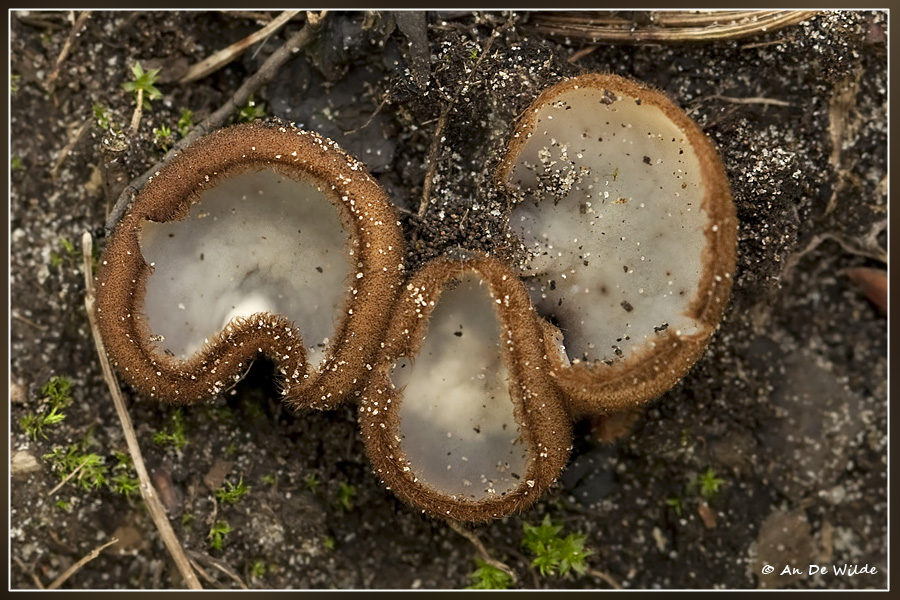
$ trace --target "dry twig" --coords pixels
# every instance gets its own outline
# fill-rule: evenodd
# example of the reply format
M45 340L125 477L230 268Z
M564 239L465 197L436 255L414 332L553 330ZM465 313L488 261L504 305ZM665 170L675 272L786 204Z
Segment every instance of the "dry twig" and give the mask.
M713 95L705 96L704 99L717 100L735 104L742 104L746 105L755 104L788 107L792 104L786 101L772 98L758 97L749 97L745 98L717 95Z
M596 577L604 581L608 584L615 589L622 589L622 586L611 576L607 573L593 568L590 568L585 571L588 575Z
M133 199L144 186L152 175L194 141L225 123L228 118L246 104L251 95L272 79L281 67L285 63L312 40L319 29L324 18L324 12L318 15L308 14L306 23L302 29L294 35L269 57L255 74L245 80L241 86L225 104L196 126L182 139L173 146L158 163L130 182L121 193L107 220L106 226L108 230L112 230L124 214Z
M19 313L15 310L12 310L11 313L12 318L20 321L40 331L47 331L47 327L25 317Z
M818 11L780 10L738 10L734 11L663 11L647 13L650 18L648 23L638 23L609 12L562 12L536 13L531 19L528 29L559 37L578 38L594 43L670 43L718 41L736 39L773 31L808 20L816 15Z
M301 11L298 10L286 10L265 26L252 34L225 48L216 52L202 61L190 67L187 73L179 80L179 84L186 84L202 78L216 71L241 55L247 48L271 35L279 29Z
M129 136L131 137L135 136L138 130L140 121L142 116L143 98L143 88L137 88L136 105L135 109L133 113L131 123L130 121Z
M34 572L33 565L30 569L18 556L13 556L12 559L20 568L26 575L30 576L33 582L38 589L46 589L43 584Z
M218 589L227 589L223 584L219 582L207 573L197 561L190 559L191 566L205 581L214 587Z
M59 75L61 66L70 52L74 42L90 15L90 11L82 11L75 22L65 43L57 59L53 70L46 81L45 88L47 92L52 94L57 79Z
M58 172L65 160L75 147L89 130L92 119L88 118L82 123L71 138L66 145L60 152L50 173L51 179L55 181L58 175Z
M52 590L57 589L67 580L87 563L99 556L100 552L109 546L117 542L118 538L113 538L104 544L96 548L66 570L45 588Z
M79 465L53 488L47 494L48 497L53 495L68 481L75 476L90 459L90 457L86 457Z
M230 578L242 589L249 589L240 577L223 562L207 555L193 550L187 550L188 554L193 564L197 565L197 561L205 563L217 569L228 576Z
M446 520L449 527L468 540L475 546L483 561L509 575L512 579L514 584L518 581L518 577L513 569L504 563L491 557L484 545L474 532L467 530L456 521Z
M140 490L150 515L160 534L162 540L173 559L188 588L193 589L202 589L200 584L169 522L164 508L150 480L130 417L121 395L120 387L108 361L104 345L99 332L94 307L95 300L92 267L92 235L86 231L82 238L82 249L84 264L85 286L85 307L104 377L112 396L131 458L140 482Z

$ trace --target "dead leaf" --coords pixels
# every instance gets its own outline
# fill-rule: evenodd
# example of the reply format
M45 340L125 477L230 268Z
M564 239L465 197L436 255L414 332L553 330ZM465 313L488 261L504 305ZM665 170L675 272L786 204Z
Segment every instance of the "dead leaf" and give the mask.
M872 302L882 316L887 316L888 310L887 285L887 270L872 268L859 267L846 270L847 275L853 283L860 287L865 296Z
M716 514L714 510L710 508L708 504L703 503L698 506L697 511L706 528L709 529L714 529L716 526Z
M226 477L232 470L234 463L235 462L222 459L218 459L213 465L203 478L205 485L212 491L214 491L221 487Z

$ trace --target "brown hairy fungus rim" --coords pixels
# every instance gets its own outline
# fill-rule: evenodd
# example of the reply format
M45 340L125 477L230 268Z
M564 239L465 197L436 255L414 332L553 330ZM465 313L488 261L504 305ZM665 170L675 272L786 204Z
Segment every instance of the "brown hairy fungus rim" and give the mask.
M500 185L514 197L517 191L510 182L519 155L536 128L535 117L541 108L561 94L577 88L589 87L610 90L620 95L634 98L658 108L683 132L699 160L705 191L701 204L708 218L705 233L707 243L703 251L703 267L697 291L687 310L690 315L706 327L694 336L676 336L674 332L667 332L655 340L655 345L613 365L576 363L572 365L562 356L551 335L553 326L545 322L545 343L558 383L566 394L572 415L581 416L616 412L642 404L664 393L682 378L701 355L721 319L730 294L736 261L738 221L724 165L712 142L688 116L664 94L644 84L612 74L589 73L561 81L543 91L525 112L514 130L496 176Z
M361 163L346 154L332 141L317 134L281 125L252 124L229 127L201 138L153 176L114 231L102 255L97 277L99 328L113 362L129 384L147 395L182 404L215 395L239 376L258 354L273 359L285 399L295 407L326 408L337 405L351 392L359 392L367 374L366 364L376 353L404 273L405 243L390 199ZM139 238L142 225L147 220L163 222L185 218L199 195L232 174L269 168L296 180L314 182L340 211L341 221L350 238L349 250L361 266L348 292L345 317L337 324L333 344L322 369L308 377L300 330L282 316L260 313L239 321L220 333L184 362L156 350L140 308L151 268L141 256Z
M367 453L379 477L401 499L433 516L477 523L506 516L522 510L535 502L557 478L565 465L571 448L572 436L571 422L558 389L548 375L550 367L544 354L541 326L524 286L515 274L502 262L485 254L459 260L440 257L429 262L413 276L398 301L378 364L363 394L360 406L360 424ZM456 499L416 480L399 444L399 409L403 392L394 389L389 373L395 361L406 356L413 360L422 343L430 317L443 289L467 273L474 273L488 285L494 304L502 336L512 341L503 357L509 373L510 389L523 442L529 450L528 465L519 487L504 495L479 501Z

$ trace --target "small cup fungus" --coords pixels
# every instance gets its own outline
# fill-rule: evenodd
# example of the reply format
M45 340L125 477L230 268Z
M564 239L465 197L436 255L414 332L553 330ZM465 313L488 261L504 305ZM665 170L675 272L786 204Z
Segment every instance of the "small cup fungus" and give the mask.
M104 251L98 275L98 323L110 356L124 378L141 392L170 401L185 402L213 395L240 377L258 354L274 361L285 398L297 406L331 407L362 386L371 357L375 354L403 276L404 242L389 198L361 164L343 153L333 142L312 133L278 125L244 125L221 130L198 140L151 179L115 230Z
M560 82L544 91L526 112L516 128L497 175L515 199L509 226L519 238L527 255L520 270L539 313L545 320L547 348L556 377L576 415L602 414L627 409L658 396L676 383L699 357L721 318L730 290L735 261L737 220L724 168L710 140L686 114L663 95L631 80L612 75L588 74Z
M505 516L534 502L555 481L566 462L571 444L571 423L556 386L549 377L538 320L524 287L506 265L488 256L471 256L457 260L444 257L432 260L414 275L399 299L385 341L385 349L360 402L360 422L368 454L378 474L399 497L433 515L474 522Z

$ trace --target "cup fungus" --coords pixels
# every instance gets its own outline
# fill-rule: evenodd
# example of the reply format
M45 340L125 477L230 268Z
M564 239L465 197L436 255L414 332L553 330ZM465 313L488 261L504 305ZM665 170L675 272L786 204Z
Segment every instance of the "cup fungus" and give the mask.
M625 410L660 395L681 379L704 350L721 317L728 298L735 261L737 219L724 168L712 143L686 114L662 94L638 83L614 75L588 74L560 82L541 93L517 124L497 176L514 198L509 224L528 254L520 269L538 313L544 317L545 338L555 375L575 415L595 415Z
M102 256L98 277L97 316L101 334L114 364L129 384L150 396L183 403L213 395L241 376L255 357L262 354L274 362L284 397L296 406L328 408L362 386L403 278L404 242L391 202L363 165L345 154L330 140L313 133L279 125L239 125L202 137L151 179L112 234Z
M431 514L460 520L479 521L505 516L534 502L558 476L567 459L571 444L571 423L558 390L548 374L539 322L524 287L508 266L489 256L470 256L460 259L443 257L432 260L413 276L400 297L385 339L385 348L360 402L360 422L367 452L378 474L399 497Z
M492 256L458 250L432 260L405 281L403 238L390 200L362 166L322 136L279 125L239 125L204 137L152 177L109 239L98 274L98 324L112 360L129 384L151 396L181 403L213 395L239 376L259 354L274 361L284 397L296 407L328 408L357 393L365 449L378 475L402 499L432 515L472 522L502 517L531 505L557 478L569 457L573 419L624 412L659 395L675 384L701 355L725 308L735 264L737 220L724 168L711 142L683 112L657 91L617 76L590 74L559 82L542 93L518 123L497 175L513 199L509 226L521 243L523 260L514 268Z

